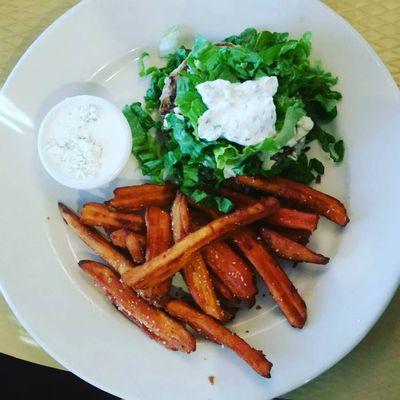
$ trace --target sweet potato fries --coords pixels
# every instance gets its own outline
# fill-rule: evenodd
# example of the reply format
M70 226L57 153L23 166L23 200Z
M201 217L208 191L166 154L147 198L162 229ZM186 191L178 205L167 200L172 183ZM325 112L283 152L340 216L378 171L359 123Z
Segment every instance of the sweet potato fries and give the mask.
M59 202L59 209L64 220L76 234L80 237L82 241L116 270L120 274L128 271L134 268L135 264L121 253L97 231L95 229L83 224L78 216L73 211L63 204Z
M146 239L146 261L148 261L167 250L172 244L172 240L171 221L169 213L160 207L152 206L147 208L145 214L146 230L147 234ZM155 305L160 306L164 303L168 296L171 284L171 278L157 284L144 290L140 291L140 295ZM127 247L128 245L129 236L127 239Z
M187 353L195 351L196 347L195 338L183 326L167 316L164 312L157 310L137 295L120 281L117 275L112 272L109 268L97 262L84 260L79 262L80 267L89 275L93 278L98 285L105 293L112 303L129 319L143 330L149 336L163 345L168 349L177 350Z
M222 309L217 298L215 291L214 286L202 255L197 251L194 255L190 263L186 264L183 268L183 273L186 284L193 299L202 310L207 314L212 316L218 320L226 320L230 318L230 314ZM188 235L192 230L189 211L186 198L183 194L177 194L171 210L174 240L178 242Z
M254 279L254 275L241 256L230 247L232 246L220 240L219 242L211 243L202 250L204 257L208 266L227 287L235 297L241 300L248 300L253 298L257 293L257 288Z
M110 235L110 239L114 245L124 249L128 250L132 258L135 263L140 264L145 261L146 237L138 233L133 232L125 229L120 229L113 231Z
M270 372L272 365L265 357L261 351L256 350L241 338L223 326L219 324L210 317L198 311L186 303L178 300L172 300L166 304L166 309L169 314L183 321L189 325L204 337L221 345L227 346L235 352L255 370L259 374L264 377L270 377Z
M267 217L266 222L271 225L277 226L290 229L298 229L312 232L317 228L319 217L317 214L303 212L297 210L280 207L277 212ZM247 205L253 204L258 200L250 196L240 193L228 188L221 188L218 193L226 197L239 207L243 207Z
M318 214L322 215L341 226L345 226L349 221L346 210L343 204L333 197L318 191L308 186L286 179L278 177L271 177L266 179L244 176L239 176L235 178L238 184L245 185L294 202L301 206L305 207Z
M123 274L122 278L127 285L137 289L142 289L153 286L171 277L190 261L194 253L195 253L206 245L241 227L250 224L275 212L279 206L278 201L272 197L261 200L254 204L212 221L208 224L194 232L191 233L174 245L170 249L142 265Z
M230 348L263 377L269 377L272 365L260 351L256 350L221 324L235 316L239 302L254 304L257 291L255 276L259 275L290 325L296 328L303 328L307 318L306 304L275 257L295 262L328 264L329 258L315 252L306 246L311 235L317 228L319 214L342 226L348 223L347 213L342 203L334 198L304 185L277 177L261 178L237 176L237 183L276 197L261 197L252 191L250 195L226 185L216 191L220 195L228 198L236 205L236 211L223 216L214 209L196 203L177 191L175 185L162 185L146 184L115 189L113 198L103 204L88 203L83 206L80 217L60 202L59 207L64 220L79 237L111 267L86 259L78 264L98 285L116 307L149 336L169 349L190 353L196 349L195 337L184 327L189 326L205 338ZM188 291L184 301L174 299L171 294L171 280L179 270L183 275ZM105 229L110 239L100 232ZM278 198L286 205L281 207Z
M114 198L105 203L110 207L119 210L131 211L138 210L151 206L168 206L172 201L176 192L176 187L170 184L162 185L145 184L143 185L132 186L117 188L114 192Z
M81 220L84 224L92 226L97 226L112 229L125 228L133 231L142 232L144 229L144 221L143 216L136 214L111 211L104 204L92 203L88 203L84 205L81 214Z
M326 264L329 262L329 258L314 252L304 245L282 235L270 229L262 228L261 233L269 248L277 257L296 262L305 262L317 264Z
M247 257L262 278L269 290L273 298L291 325L297 328L302 328L305 324L307 313L305 303L286 274L267 250L263 244L250 229L243 229L232 238L234 242Z

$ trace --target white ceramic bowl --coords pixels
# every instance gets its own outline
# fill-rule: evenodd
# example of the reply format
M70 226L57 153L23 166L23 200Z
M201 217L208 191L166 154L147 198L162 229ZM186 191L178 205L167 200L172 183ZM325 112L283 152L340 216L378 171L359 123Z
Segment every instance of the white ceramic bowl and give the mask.
M91 189L103 186L113 180L120 174L130 157L132 145L132 135L127 121L120 109L110 102L97 96L89 95L77 95L79 96L68 97L57 104L47 113L40 126L38 136L38 150L41 162L48 173L58 182L68 187L78 189ZM74 127L76 133L77 125L83 125L90 132L90 136L101 149L97 167L94 173L87 176L77 177L70 173L62 162L54 156L49 148L50 141L60 133L65 134L67 129ZM96 107L96 116L97 120L86 122L79 118L80 108L90 106Z

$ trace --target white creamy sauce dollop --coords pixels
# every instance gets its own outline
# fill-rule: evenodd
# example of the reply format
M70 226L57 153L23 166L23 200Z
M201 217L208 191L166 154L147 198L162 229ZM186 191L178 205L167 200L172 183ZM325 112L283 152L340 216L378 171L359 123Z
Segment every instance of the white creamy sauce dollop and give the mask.
M209 141L216 140L221 137L244 146L254 145L260 143L275 134L276 111L273 99L278 87L278 79L274 76L266 76L255 80L251 80L240 83L233 83L220 79L201 83L196 87L208 109L198 120L198 132L199 138Z

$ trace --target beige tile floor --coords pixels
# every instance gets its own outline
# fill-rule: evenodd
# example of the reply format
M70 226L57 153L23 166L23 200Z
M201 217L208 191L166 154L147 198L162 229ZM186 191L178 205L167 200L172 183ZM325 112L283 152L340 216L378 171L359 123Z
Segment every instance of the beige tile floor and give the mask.
M361 344L335 366L321 376L297 390L284 397L289 400L400 400L400 292L399 290L385 313ZM0 0L0 86L29 44L55 19L76 3L76 0ZM325 0L326 4L333 8L352 24L372 45L386 64L399 85L400 83L400 0ZM45 365L63 368L42 350L19 324L0 295L0 352Z

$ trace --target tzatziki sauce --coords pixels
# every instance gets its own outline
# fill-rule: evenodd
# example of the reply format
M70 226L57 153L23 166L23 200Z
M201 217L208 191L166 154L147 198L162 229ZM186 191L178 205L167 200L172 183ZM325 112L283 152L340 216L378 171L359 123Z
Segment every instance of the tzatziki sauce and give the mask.
M273 98L278 88L278 79L274 76L266 76L255 80L250 80L240 83L234 83L221 79L200 83L196 87L208 109L198 120L198 137L208 141L214 141L221 137L233 142L246 146L258 144L275 134L276 112Z

